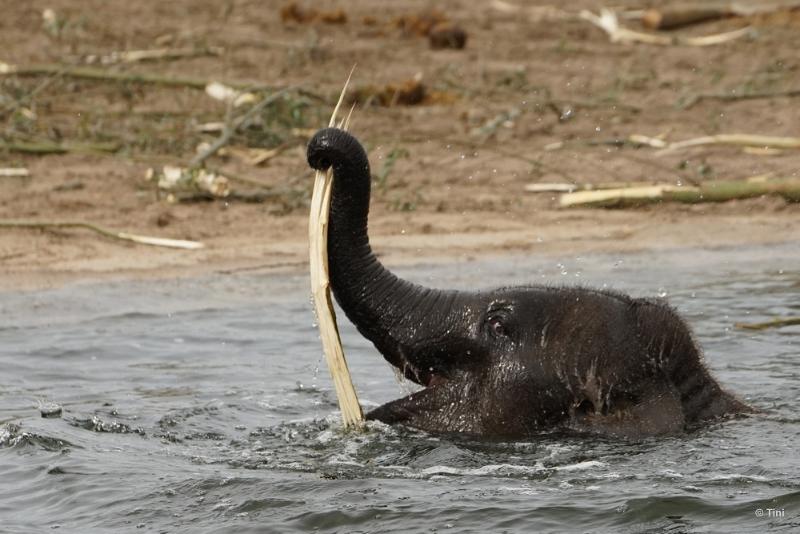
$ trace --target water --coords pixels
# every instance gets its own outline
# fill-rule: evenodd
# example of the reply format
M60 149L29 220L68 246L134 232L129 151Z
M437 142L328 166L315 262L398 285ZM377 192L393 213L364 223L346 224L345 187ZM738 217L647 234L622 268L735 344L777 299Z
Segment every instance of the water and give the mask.
M716 425L690 435L631 442L546 434L524 443L485 443L447 438L375 424L362 436L339 432L335 401L313 322L305 275L218 276L195 280L77 284L57 290L0 294L0 531L7 532L239 532L788 532L800 531L800 326L749 333L732 327L738 321L754 322L780 315L800 315L800 245L778 247L547 259L522 257L400 270L407 277L439 287L495 286L516 282L571 283L613 287L639 296L665 293L692 325L706 352L708 363L722 383L765 413ZM376 405L408 393L389 367L346 321L342 321L344 343L362 403ZM39 405L50 401L64 407L60 417L42 418Z

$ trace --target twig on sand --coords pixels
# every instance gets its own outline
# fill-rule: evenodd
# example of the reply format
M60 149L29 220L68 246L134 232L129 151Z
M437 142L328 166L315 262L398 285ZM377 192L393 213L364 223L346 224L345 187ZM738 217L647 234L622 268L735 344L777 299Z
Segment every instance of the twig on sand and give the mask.
M727 2L695 2L691 3L683 2L676 5L667 4L644 11L640 17L643 24L650 29L667 30L716 19L738 16L749 16L783 10L797 9L800 5L799 0L786 0L751 2L744 2L732 0Z
M677 6L664 6L646 10L641 17L642 24L649 29L658 30L668 30L708 21L727 17L733 15L730 6L722 5L684 4Z
M316 172L309 221L309 242L311 289L325 357L334 383L345 428L359 428L363 426L364 420L363 413L356 394L343 351L332 302L328 270L327 242L328 238L328 223L333 177L330 169L326 172ZM352 70L330 119L330 126L336 126L336 117L344 98L352 74ZM344 124L345 130L349 121L349 115Z
M0 228L37 228L41 229L54 228L82 228L87 229L109 238L154 246L185 249L196 249L203 248L204 244L196 241L182 240L145 236L116 231L91 223L76 221L40 221L18 220L0 220Z
M5 76L33 77L40 76L60 76L68 78L118 83L133 83L157 85L172 87L184 87L203 90L216 80L174 77L148 73L137 73L121 72L95 67L77 67L54 64L46 64L21 66L0 62L0 77ZM263 85L246 82L225 82L226 85L235 89L255 91L276 91L282 88L271 85ZM327 101L324 97L302 88L294 88L298 93L319 101Z
M728 32L698 37L666 36L633 31L620 25L616 13L606 8L602 8L599 16L587 10L580 11L580 18L587 21L601 29L608 34L611 43L642 43L665 46L675 45L706 46L722 44L751 34L751 28L747 27Z
M97 64L108 65L120 63L133 63L147 61L179 59L213 55L216 56L223 54L223 49L219 47L189 47L187 48L165 48L138 50L134 50L114 51L103 55L91 54L84 57L83 61L88 64Z
M794 137L788 137L770 136L746 134L717 134L719 135L704 136L676 142L666 143L663 148L655 153L656 157L687 148L710 145L724 145L748 147L795 149L800 148L800 138Z
M551 5L537 6L523 6L507 2L503 0L493 0L489 3L493 9L498 12L515 16L524 15L532 22L538 22L556 20L565 20L575 18L574 14Z
M703 100L716 100L729 102L732 101L779 98L783 98L800 97L800 88L794 88L780 91L761 91L739 92L732 91L723 93L701 93L682 98L679 102L679 107L683 109L688 109Z
M26 178L30 177L30 171L26 168L17 168L14 167L10 168L0 168L0 178Z
M800 202L800 180L794 179L785 180L723 180L706 182L698 186L680 186L668 185L642 186L592 191L581 191L563 194L559 202L561 207L634 207L659 202L701 203L706 202L722 202L731 200L752 198L767 195L777 195L790 202Z
M756 323L735 323L736 327L741 329L758 331L773 328L778 328L788 326L800 325L800 317L789 317L787 318L777 318L769 321Z
M720 134L693 138L681 141L671 142L666 141L663 135L655 137L638 134L632 134L625 138L597 139L582 139L553 142L543 147L545 151L555 151L571 146L599 146L630 147L638 148L647 147L659 149L654 155L661 156L677 151L700 146L717 145L737 146L749 149L756 149L769 151L779 149L800 149L800 138L794 137L769 136L753 134Z
M118 151L121 147L119 143L113 142L79 143L62 144L43 141L38 142L13 141L15 142L0 142L0 152L4 151L43 155L46 154L63 154L73 152L99 152L112 153Z
M625 182L613 182L594 184L558 183L540 183L527 184L523 187L525 191L531 193L570 193L578 191L594 191L614 189L638 188L648 186L656 186L659 184L645 184L639 183L637 184Z

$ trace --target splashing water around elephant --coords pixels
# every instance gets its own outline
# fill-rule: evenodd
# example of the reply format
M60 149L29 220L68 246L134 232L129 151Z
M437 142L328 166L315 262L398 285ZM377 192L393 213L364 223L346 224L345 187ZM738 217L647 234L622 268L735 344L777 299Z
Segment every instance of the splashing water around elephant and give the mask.
M652 295L660 286L668 290L672 304L692 324L716 378L764 413L711 426L686 435L629 442L547 432L519 442L489 442L438 436L373 422L364 435L341 434L334 395L324 370L307 294L307 275L224 276L199 280L84 284L43 292L5 293L0 300L0 517L3 532L81 531L302 532L370 531L397 532L438 530L532 532L740 532L791 531L800 527L800 457L797 452L799 327L750 332L730 328L737 321L758 322L775 315L798 315L797 245L782 247L569 258L513 258L397 270L405 278L458 289L486 286L488 277L551 284L563 280L558 263L593 287L609 286L636 296ZM359 396L373 408L401 396L388 365L347 321L340 323ZM64 408L61 418L41 418L38 400L55 402ZM767 517L769 509L785 511L783 517Z

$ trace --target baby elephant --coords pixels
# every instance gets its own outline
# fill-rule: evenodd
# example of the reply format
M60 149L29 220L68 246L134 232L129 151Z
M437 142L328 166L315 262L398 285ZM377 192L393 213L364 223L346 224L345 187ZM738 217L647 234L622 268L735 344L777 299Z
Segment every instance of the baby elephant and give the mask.
M307 155L310 166L321 171L332 167L334 175L329 226L328 255L331 285L338 303L363 336L369 339L390 363L425 389L377 408L366 417L392 424L399 423L433 432L464 433L488 438L517 439L558 427L619 436L634 437L680 432L701 422L752 410L720 387L703 364L700 351L690 331L675 311L661 301L634 298L607 290L526 286L474 292L429 289L396 277L381 264L371 250L367 230L371 175L367 155L358 140L343 130L331 128L320 130L309 143Z

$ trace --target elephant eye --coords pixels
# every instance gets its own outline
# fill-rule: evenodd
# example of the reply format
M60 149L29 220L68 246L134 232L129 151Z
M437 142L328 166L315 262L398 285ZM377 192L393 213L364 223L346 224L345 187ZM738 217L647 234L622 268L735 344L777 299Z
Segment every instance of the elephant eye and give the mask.
M496 336L502 336L504 337L508 335L506 328L501 318L497 316L491 316L487 321L490 332Z

